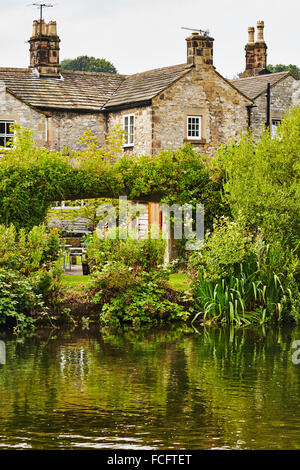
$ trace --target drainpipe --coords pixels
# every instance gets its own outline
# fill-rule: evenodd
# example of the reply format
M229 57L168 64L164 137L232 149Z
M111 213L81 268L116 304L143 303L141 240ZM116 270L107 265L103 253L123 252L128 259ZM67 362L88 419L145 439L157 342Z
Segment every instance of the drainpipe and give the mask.
M251 112L252 106L250 105L251 106L247 106L248 118L248 129L252 128L251 127Z
M266 121L265 125L266 129L269 128L270 128L270 114L271 96L271 86L269 82L267 85L266 102L267 100L266 107Z
M257 105L247 105L249 106L245 106L247 107L248 119L248 129L252 130L251 129L252 121L251 117L252 118L251 112L253 108L257 107Z

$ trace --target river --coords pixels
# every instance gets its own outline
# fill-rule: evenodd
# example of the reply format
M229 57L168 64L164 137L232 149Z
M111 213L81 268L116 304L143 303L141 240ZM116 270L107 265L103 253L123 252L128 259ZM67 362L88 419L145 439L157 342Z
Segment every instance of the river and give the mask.
M0 449L258 449L300 449L300 364L293 362L293 342L300 339L300 329L290 327L278 328L249 328L245 329L200 327L195 330L186 326L164 329L125 329L115 332L108 329L89 329L64 332L57 330L42 330L24 337L0 333L1 346L0 365Z

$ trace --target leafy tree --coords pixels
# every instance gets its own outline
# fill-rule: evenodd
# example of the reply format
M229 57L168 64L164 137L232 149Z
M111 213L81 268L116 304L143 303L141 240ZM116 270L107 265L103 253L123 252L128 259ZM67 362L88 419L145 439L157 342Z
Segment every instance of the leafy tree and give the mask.
M96 72L103 72L115 74L117 73L117 70L112 63L107 60L103 58L101 59L93 57L85 56L79 56L74 59L66 59L61 62L61 66L63 70L83 71Z
M250 134L246 134L239 143L220 147L212 164L216 173L221 169L226 175L225 180L224 191L234 219L243 214L253 230L263 229L265 236L271 242L278 238L291 246L298 246L300 200L299 195L299 184L300 128L300 107L295 107L286 116L278 128L277 136L273 138L269 131L264 132L260 141L255 142Z
M290 65L277 64L275 65L268 65L268 67L267 67L270 72L275 73L285 71L291 71L299 81L300 79L300 69L298 66L290 64Z
M267 69L272 73L276 73L286 71L291 71L298 80L300 80L300 69L298 66L290 64L290 65L279 64L273 65L272 66L271 64L267 66ZM241 78L242 76L242 72L240 72L233 78Z

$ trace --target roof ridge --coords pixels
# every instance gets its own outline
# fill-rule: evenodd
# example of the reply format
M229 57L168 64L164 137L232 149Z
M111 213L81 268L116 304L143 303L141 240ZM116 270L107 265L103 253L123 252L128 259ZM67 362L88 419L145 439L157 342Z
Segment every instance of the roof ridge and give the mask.
M249 77L245 77L234 79L228 79L231 81L237 81L248 80L259 79L263 78L267 76L272 76L286 74L290 73L290 71L286 70L288 71L275 72L271 72L268 74L258 75Z
M17 68L9 67L0 67L0 71L11 71L15 72L18 71L29 72L32 71L28 68L19 68L15 67Z
M134 74L129 75L125 78L137 77L136 76L147 74L147 73L161 71L170 69L182 67L187 69L192 68L192 65L190 65L186 63L182 64L163 67L147 70L143 72L139 72Z
M123 78L128 78L128 75L115 73L103 72L85 71L75 71L71 70L61 69L61 74L71 73L72 74L81 74L85 75L89 74L94 75L108 76L112 77L111 76Z
M120 78L124 78L124 79L128 77L128 75L122 74L104 72L84 71L83 71L62 70L61 69L61 73L68 74L77 74L88 75L88 74L92 75L111 76ZM7 71L8 72L24 72L31 73L34 71L30 68L6 67L0 67L0 71L3 72Z

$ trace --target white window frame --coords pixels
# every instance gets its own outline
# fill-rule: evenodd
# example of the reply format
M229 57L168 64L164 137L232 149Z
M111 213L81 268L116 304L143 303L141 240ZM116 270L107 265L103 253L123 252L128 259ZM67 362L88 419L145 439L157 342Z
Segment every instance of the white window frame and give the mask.
M134 146L135 132L135 115L133 114L127 114L123 116L123 130L125 131L124 140L124 147L132 147ZM132 129L130 129L131 125L131 118L132 120Z
M12 146L6 146L6 141L7 139L11 140L14 136L14 132L10 133L11 132L7 132L1 133L0 131L0 138L4 138L4 143L5 145L2 147L0 144L0 148L3 148L6 150L12 150ZM3 123L7 125L8 124L10 125L15 123L15 121L7 119L8 120L2 119L0 119L0 123L3 124Z
M272 118L271 121L271 134L272 138L276 136L277 135L278 125L279 124L281 123L282 119Z
M187 139L190 140L201 140L202 138L202 116L200 115L188 115L187 118ZM190 135L190 132L195 132L195 129L190 129L190 125L196 124L196 122L192 123L190 123L190 120L193 119L198 122L198 135Z

